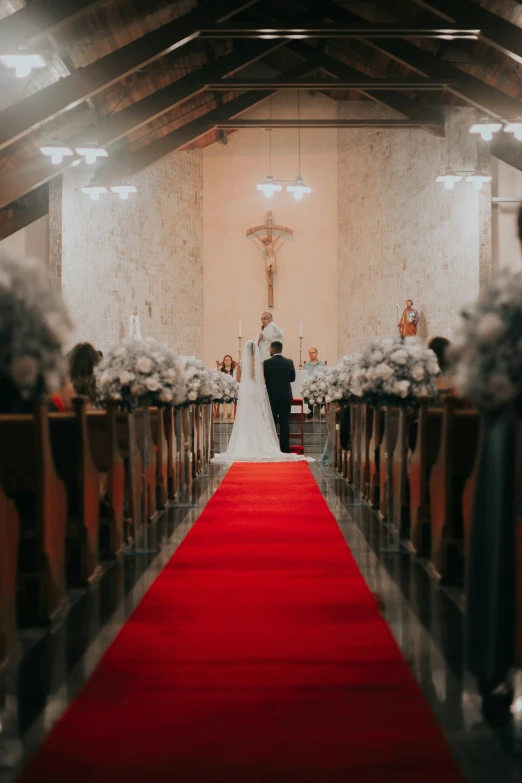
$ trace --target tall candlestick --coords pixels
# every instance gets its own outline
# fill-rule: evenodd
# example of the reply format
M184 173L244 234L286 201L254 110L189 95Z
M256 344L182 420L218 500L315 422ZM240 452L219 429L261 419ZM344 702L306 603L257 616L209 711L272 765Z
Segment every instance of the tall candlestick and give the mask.
M241 338L242 336L242 323L240 320L238 323L238 337Z
M301 335L299 338L300 342L299 357L299 370L302 370L303 368L302 353L302 346L303 338Z
M300 324L300 328L299 337L302 338L303 336L303 324L301 320Z

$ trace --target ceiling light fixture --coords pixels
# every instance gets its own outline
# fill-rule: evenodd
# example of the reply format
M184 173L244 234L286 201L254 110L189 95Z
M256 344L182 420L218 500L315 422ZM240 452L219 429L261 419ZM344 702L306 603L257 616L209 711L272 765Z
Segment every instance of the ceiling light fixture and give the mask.
M91 201L99 201L100 195L108 192L107 188L103 186L95 186L91 185L91 186L82 187L81 189L83 193L90 195Z
M14 69L17 77L22 78L30 74L32 69L43 68L46 64L44 58L39 54L32 54L21 52L0 55L0 60L7 68Z
M476 190L481 190L484 184L491 182L492 178L490 175L485 174L477 168L473 173L466 177L466 182L470 182Z
M522 120L516 120L518 121L511 122L504 126L504 131L508 133L513 133L517 140L522 141Z
M128 185L120 185L118 186L111 186L111 191L119 194L121 200L128 200L130 193L136 193L138 189L134 186Z
M502 126L502 123L498 121L494 121L488 118L488 119L481 120L472 125L469 132L473 134L480 134L484 141L491 141L493 138L493 134L501 130Z
M451 166L447 166L444 174L440 175L436 178L436 182L443 183L446 189L449 190L455 189L454 188L455 183L462 180L462 175L458 174Z
M291 192L296 200L302 200L304 193L311 193L312 189L304 184L301 174L301 143L300 110L300 92L298 89L297 94L298 122L298 174L294 182L286 187L287 192Z
M271 173L272 149L272 129L270 128L265 129L269 134L269 173L266 178L262 183L257 184L257 190L264 192L265 198L269 199L273 197L273 193L282 191L282 186L276 183ZM272 108L271 97L270 95L269 104L269 109L270 121L272 118Z
M41 153L51 159L51 163L57 165L61 164L64 157L74 156L73 150L66 146L54 145L55 144L46 146L40 148Z
M94 147L87 147L75 148L75 152L79 155L85 159L85 163L89 165L96 163L97 159L103 157L108 157L108 152L104 148Z

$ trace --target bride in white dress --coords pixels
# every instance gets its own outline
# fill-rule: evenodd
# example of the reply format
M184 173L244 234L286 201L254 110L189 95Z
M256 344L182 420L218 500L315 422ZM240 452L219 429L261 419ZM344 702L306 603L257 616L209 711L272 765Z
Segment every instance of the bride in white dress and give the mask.
M293 461L306 459L297 455L283 453L280 449L265 383L259 350L255 341L248 341L244 348L241 367L241 380L235 421L230 441L226 453L216 455L216 461L228 462L241 461Z

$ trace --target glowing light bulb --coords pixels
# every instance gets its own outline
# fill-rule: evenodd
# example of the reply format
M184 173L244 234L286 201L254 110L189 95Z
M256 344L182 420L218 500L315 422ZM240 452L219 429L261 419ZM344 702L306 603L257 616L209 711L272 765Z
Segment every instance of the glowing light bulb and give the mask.
M0 55L0 60L7 68L14 69L16 77L23 78L30 74L31 70L44 67L46 63L42 56L38 54L30 54L21 52L10 54Z
M466 178L466 182L469 182L473 185L474 189L478 191L482 189L483 185L491 181L492 177L481 172L477 170L471 175Z
M436 178L436 182L443 183L445 188L448 190L453 190L455 183L462 180L462 176L456 173L452 168L448 166L444 174L440 175Z
M93 202L95 201L99 201L100 195L108 192L106 187L102 186L87 186L82 188L81 187L82 192L88 194Z
M119 194L121 200L128 200L130 193L136 193L138 189L134 186L126 185L121 185L119 186L112 186L111 191Z
M522 121L518 121L516 122L509 123L504 127L504 131L508 133L513 133L516 139L522 141Z
M73 155L73 151L69 147L56 145L48 145L50 146L41 147L40 150L43 155L50 157L51 163L55 165L59 165L62 161L64 157L71 156Z
M93 147L87 147L83 148L75 148L76 153L85 159L85 163L89 165L96 163L96 160L101 157L108 157L108 153L105 149L101 148Z
M493 134L501 130L502 126L502 122L497 122L486 120L472 125L469 132L473 134L480 134L483 140L490 142L493 138Z
M265 198L269 199L273 197L274 192L278 192L282 190L282 186L276 183L271 175L268 175L264 182L258 184L257 189L264 192Z
M286 187L287 192L292 192L296 200L302 200L304 193L311 193L312 191L311 187L305 185L301 176L302 175L298 175L295 181L290 185Z

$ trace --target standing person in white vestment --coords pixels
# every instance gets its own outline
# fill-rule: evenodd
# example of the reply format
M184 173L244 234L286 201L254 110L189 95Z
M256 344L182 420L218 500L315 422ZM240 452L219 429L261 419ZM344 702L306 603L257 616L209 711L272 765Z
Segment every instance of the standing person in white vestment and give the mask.
M261 360L263 362L270 358L270 346L274 341L283 342L283 338L284 334L283 330L274 323L272 314L268 312L264 312L261 316L261 321L262 327L257 339Z

